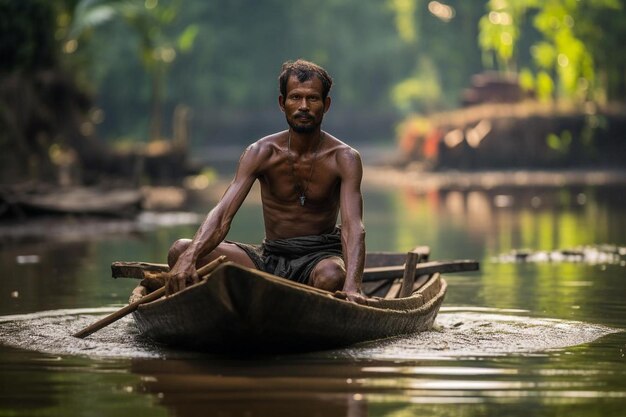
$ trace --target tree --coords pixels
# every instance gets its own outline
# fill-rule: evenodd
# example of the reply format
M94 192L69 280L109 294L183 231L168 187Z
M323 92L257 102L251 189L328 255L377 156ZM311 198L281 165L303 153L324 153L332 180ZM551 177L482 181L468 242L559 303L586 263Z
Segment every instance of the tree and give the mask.
M522 29L526 19L532 20L532 28L540 34L540 39L531 45L532 64L521 69L521 81L527 88L534 88L540 98L563 98L578 101L592 100L603 101L607 91L611 91L613 82L624 85L624 59L614 63L610 58L624 33L623 23L618 23L624 16L624 8L620 0L589 0L584 2L573 0L490 0L487 4L487 13L480 19L480 45L484 52L495 54L498 69L506 71L515 70L522 67L515 53L523 36ZM598 73L619 74L614 81L608 77L598 80ZM619 16L611 19L608 15ZM603 25L607 20L611 25Z
M396 29L401 40L406 46L406 54L408 59L413 61L413 69L407 78L395 84L391 93L394 104L402 111L406 113L417 111L427 112L457 105L461 90L466 86L471 75L481 70L480 54L476 43L477 31L477 23L482 7L477 7L476 3L459 0L436 1L414 0L388 0L388 4L395 16Z
M192 48L199 31L198 26L193 24L187 25L181 33L170 35L167 30L173 23L178 15L183 0L162 1L161 5L158 0L125 0L80 0L76 6L71 30L69 34L70 39L76 41L82 37L87 37L91 30L116 18L121 19L133 30L138 38L138 53L140 61L150 79L151 97L150 101L151 113L149 135L150 139L155 140L161 138L162 122L162 109L164 97L165 79L168 68L176 58L177 54L189 52Z
M55 35L65 29L65 23L74 4L73 0L51 2L44 0L15 1L11 0L0 0L0 155L5 156L0 163L0 180L10 182L27 178L49 180L54 177L62 159L84 159L89 153L90 144L88 129L92 124L88 117L92 98L77 84L73 67L61 52L61 46Z

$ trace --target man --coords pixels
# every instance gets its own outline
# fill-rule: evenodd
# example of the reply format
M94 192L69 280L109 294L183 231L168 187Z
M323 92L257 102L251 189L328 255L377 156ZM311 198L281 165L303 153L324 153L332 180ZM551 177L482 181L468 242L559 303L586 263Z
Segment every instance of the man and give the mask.
M361 303L365 302L361 289L365 250L365 232L362 220L362 197L360 187L362 176L362 165L359 153L338 139L321 130L322 121L331 104L330 91L333 81L324 69L308 61L299 60L283 64L279 80L280 91L279 106L285 114L289 129L263 138L249 146L241 156L235 176L219 202L209 213L192 240L182 239L174 243L168 255L168 262L171 267L168 291L176 292L199 280L195 269L224 254L231 261L333 292L339 297ZM260 246L224 241L232 220L257 179L260 184L266 238ZM335 226L340 212L342 221L341 227Z

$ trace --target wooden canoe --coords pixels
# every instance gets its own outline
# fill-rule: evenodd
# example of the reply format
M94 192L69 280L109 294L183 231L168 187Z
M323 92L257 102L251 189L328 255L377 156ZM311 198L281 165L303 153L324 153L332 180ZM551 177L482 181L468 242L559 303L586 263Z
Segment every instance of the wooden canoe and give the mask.
M334 297L331 293L228 262L219 267L205 280L171 296L140 305L133 314L140 332L152 340L165 344L189 349L216 352L223 351L272 352L325 349L345 346L361 342L424 331L431 328L446 293L446 283L438 272L422 275L416 280L414 293L404 298L372 298L367 305L361 305ZM377 261L368 263L378 266L384 265L386 260L395 264L400 259L395 253L387 256L379 255ZM380 291L381 284L371 277L364 285L368 292ZM114 267L114 276L132 276L127 269L116 274ZM394 280L385 279L386 283L392 284ZM427 264L419 264L429 271ZM392 293L393 289L388 288L384 291Z

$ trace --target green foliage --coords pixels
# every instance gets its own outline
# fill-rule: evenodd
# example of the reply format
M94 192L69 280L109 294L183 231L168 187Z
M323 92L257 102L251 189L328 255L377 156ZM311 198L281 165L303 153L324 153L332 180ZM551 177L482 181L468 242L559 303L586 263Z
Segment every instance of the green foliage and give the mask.
M520 71L519 76L519 84L522 89L526 91L534 91L536 87L535 88L536 85L532 72L525 68Z
M573 15L577 4L560 0L554 0L546 3L534 19L535 26L544 36L548 42L543 42L552 48L550 63L540 61L540 65L547 69L552 69L556 72L559 83L559 91L563 97L586 99L585 90L588 84L593 84L595 77L595 72L593 66L593 58L583 43L574 32L575 21ZM587 80L584 84L579 84L579 79Z
M479 22L480 33L478 39L480 47L485 51L491 51L495 52L497 67L506 71L516 70L515 55L521 32L521 26L524 16L529 8L534 6L539 2L536 0L519 0L515 1L497 0L490 0L487 4L489 13L482 17Z
M536 43L531 49L531 52L538 68L545 70L549 70L553 68L556 61L557 52L555 47L550 43L543 41Z
M181 0L160 1L156 0L80 0L76 8L71 29L69 33L70 38L76 39L115 18L121 18L131 29L138 40L138 47L137 54L144 69L151 79L150 90L152 110L151 115L150 137L157 140L161 135L163 91L165 87L165 74L169 67L175 59L178 53L187 53L191 51L199 30L197 25L190 25L186 27L178 34L169 35L166 30L171 26L179 14L181 7Z
M177 46L180 51L185 53L190 52L198 35L199 31L199 26L195 24L190 25L181 33L176 42Z
M415 41L417 36L414 15L416 11L417 4L417 0L388 0L390 9L394 11L395 17L395 24L400 38L405 42L410 43Z
M480 53L476 42L477 36L477 23L483 8L467 1L455 0L444 1L388 0L388 7L394 12L396 29L399 37L404 43L406 54L402 59L413 63L404 75L405 79L396 82L391 91L391 101L401 112L420 111L430 111L457 106L461 90L467 86L471 75L481 71Z
M391 112L390 91L395 82L409 74L415 67L415 61L407 46L400 42L393 23L393 15L384 2L372 2L325 0L321 3L239 0L224 2L207 2L199 0L186 0L178 11L177 18L164 30L176 48L176 58L167 68L167 76L163 90L164 116L179 103L185 103L195 110L193 122L204 124L191 132L204 138L211 133L206 130L213 127L207 119L214 117L225 123L235 124L240 114L249 112L256 119L267 118L267 113L280 120L280 113L276 111L277 77L282 62L300 57L313 60L326 67L333 76L333 109L328 118L353 113ZM142 112L150 98L150 86L144 76L135 51L139 46L138 35L121 19L114 19L87 33L81 44L83 49L93 51L91 65L92 83L100 90L99 103L106 113L102 135L111 136L141 133L139 125L144 118ZM189 40L193 40L193 52L182 54Z
M570 148L572 141L572 135L570 131L566 130L561 133L561 136L551 133L546 137L546 142L549 148L554 150L561 154L567 154Z
M101 137L130 136L145 137L149 127L148 115L168 121L173 108L182 102L194 109L194 123L204 123L191 133L205 138L214 118L234 124L243 117L281 117L276 111L276 76L283 61L300 57L311 59L326 67L334 77L333 109L328 118L356 114L391 114L390 119L411 111L429 111L457 106L462 89L469 85L471 76L490 66L506 71L519 71L525 88L532 89L544 100L562 97L582 100L626 97L626 54L618 53L626 36L622 0L494 0L475 2L460 0L393 0L366 2L358 0L322 0L318 2L266 0L205 1L201 0L33 0L0 0L7 13L0 13L0 28L9 34L0 38L0 68L16 64L24 69L32 59L47 63L59 59L96 94L97 102L106 115L98 132ZM12 11L32 9L37 4L52 11L52 19L34 16L25 21ZM16 34L23 34L24 47L14 48Z
M609 40L609 44L617 45L619 36L625 35L623 25L612 21L613 26L619 26L621 30L611 33L601 26L601 17L606 18L607 12L624 17L624 8L619 0L596 0L592 1L558 0L539 1L535 0L490 0L487 4L487 14L481 18L479 42L484 52L496 55L497 67L508 71L519 67L515 51L519 44L522 36L521 29L525 19L531 18L534 30L539 33L541 38L532 44L530 49L537 75L536 82L538 97L547 98L548 94L577 101L584 101L590 99L600 100L606 90L611 89L610 84L598 85L597 73L615 70L599 63L607 57L607 45L603 45L599 40L601 36ZM622 72L622 77L618 76L616 82L624 84L623 76L624 60L615 69ZM547 82L546 77L551 78L551 82Z
M438 71L431 60L425 59L421 61L413 77L404 80L395 85L392 90L392 99L395 105L404 112L408 112L416 109L423 110L433 110L441 104L441 84L438 77Z
M554 85L553 78L545 71L539 71L536 78L536 93L538 98L542 101L547 101L551 99L553 95L554 89Z

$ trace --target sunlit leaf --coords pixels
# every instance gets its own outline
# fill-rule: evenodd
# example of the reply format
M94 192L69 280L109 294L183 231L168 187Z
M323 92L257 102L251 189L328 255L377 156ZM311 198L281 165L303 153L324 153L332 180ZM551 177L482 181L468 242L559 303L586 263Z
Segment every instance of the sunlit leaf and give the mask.
M528 68L525 68L520 71L519 78L519 84L522 89L526 91L531 91L535 89L535 81L534 77L532 73Z
M422 61L417 71L414 76L399 83L393 88L391 94L392 100L397 107L404 110L408 110L419 103L434 103L439 101L441 96L441 87L435 66L429 61Z
M533 46L531 51L534 59L539 68L549 69L553 67L556 57L556 52L554 46L547 42L540 42Z
M100 5L90 9L81 11L81 14L75 16L70 32L70 37L75 38L79 37L84 31L104 23L112 19L117 13L116 9L108 5Z
M179 48L182 52L186 52L190 51L192 47L199 32L199 25L189 25L183 32L179 37L177 43Z
M537 75L536 80L536 90L537 96L540 100L545 101L551 99L553 94L554 88L554 82L552 78L548 73L544 71L540 71Z
M399 35L402 40L408 43L415 41L416 37L415 20L414 16L416 9L416 0L388 0L390 9L395 12L395 24Z
M546 143L548 147L554 150L559 150L560 148L560 139L556 134L552 133L550 133L546 138Z

